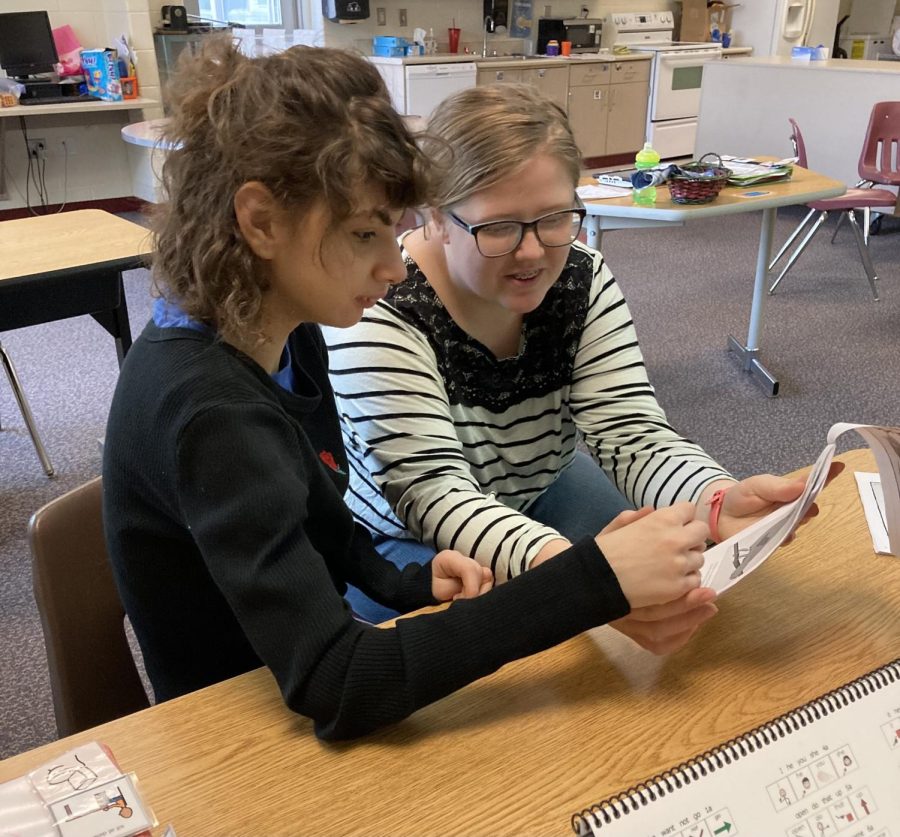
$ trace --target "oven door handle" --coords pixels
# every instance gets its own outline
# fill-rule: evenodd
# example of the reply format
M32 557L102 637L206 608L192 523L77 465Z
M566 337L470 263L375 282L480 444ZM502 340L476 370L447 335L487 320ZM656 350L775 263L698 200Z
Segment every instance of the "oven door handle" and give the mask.
M721 53L712 50L709 54L699 53L692 53L688 54L680 53L658 53L658 58L661 63L668 64L689 64L706 63L710 61L721 59Z

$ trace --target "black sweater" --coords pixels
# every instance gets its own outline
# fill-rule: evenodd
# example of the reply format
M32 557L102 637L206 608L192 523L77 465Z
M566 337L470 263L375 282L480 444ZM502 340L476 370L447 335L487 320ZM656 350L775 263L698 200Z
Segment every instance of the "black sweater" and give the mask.
M432 603L430 565L399 570L376 554L367 532L354 522L343 501L348 469L326 367L326 352L317 326L301 326L290 337L296 392L282 390L255 362L228 345L191 329L157 328L151 322L129 352L113 399L104 448L104 510L107 544L120 592L144 653L146 666L158 700L168 699L266 664L273 671L288 707L315 720L316 734L329 740L354 737L393 722L517 658L543 650L586 629L625 615L630 608L610 567L591 538L477 599L457 602L444 611L400 621L394 629L379 629L356 622L342 596L349 582L388 606L404 611Z

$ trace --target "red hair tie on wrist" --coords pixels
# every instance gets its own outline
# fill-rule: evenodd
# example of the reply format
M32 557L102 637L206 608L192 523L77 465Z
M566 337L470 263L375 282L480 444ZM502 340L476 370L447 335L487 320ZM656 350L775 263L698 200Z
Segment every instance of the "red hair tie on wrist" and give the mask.
M708 524L711 539L718 544L721 540L718 529L718 520L721 510L728 488L716 490L711 498L707 501L706 505L710 506L708 517Z

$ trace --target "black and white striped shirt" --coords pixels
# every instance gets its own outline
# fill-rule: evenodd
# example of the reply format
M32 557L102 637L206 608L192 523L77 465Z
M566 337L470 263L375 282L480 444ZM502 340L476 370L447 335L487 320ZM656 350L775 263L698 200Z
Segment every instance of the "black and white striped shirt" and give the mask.
M665 506L679 500L695 500L708 482L730 476L698 446L678 435L668 423L649 383L628 308L610 271L599 253L575 242L561 276L538 308L525 317L520 353L501 360L457 326L406 250L407 278L351 329L323 329L329 348L332 383L342 418L351 476L347 501L356 518L377 534L418 539L439 549L456 549L491 567L500 581L524 571L543 546L560 534L528 517L527 508L573 460L579 430L593 456L626 497L636 505Z

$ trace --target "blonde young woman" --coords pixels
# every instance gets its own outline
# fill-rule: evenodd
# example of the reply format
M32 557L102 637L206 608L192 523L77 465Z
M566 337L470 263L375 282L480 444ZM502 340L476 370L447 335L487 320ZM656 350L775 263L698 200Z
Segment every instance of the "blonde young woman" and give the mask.
M348 502L356 517L374 533L377 550L401 567L449 547L469 554L494 572L498 582L517 578L607 525L623 508L661 508L689 500L717 538L725 538L800 493L803 483L763 474L738 482L700 448L678 434L668 423L649 382L628 308L602 255L576 241L585 212L575 193L581 158L563 112L535 90L525 85L495 85L459 92L434 112L421 142L438 178L429 224L401 238L407 277L348 331L326 330L331 370L352 471ZM650 649L663 652L679 647L715 610L712 591L699 590L668 607L632 615L617 626ZM358 611L375 621L388 615L354 591L350 597ZM596 462L575 448L580 434ZM641 549L640 533L634 528L634 548Z
M573 546L544 568L494 590L490 571L457 551L446 550L399 570L374 551L369 533L355 523L343 501L348 471L318 323L349 327L406 275L393 230L402 212L427 198L423 159L391 103L378 71L363 58L338 50L298 47L264 58L246 59L228 40L211 38L171 92L170 151L162 171L168 197L157 220L154 270L163 295L124 363L111 409L104 451L104 515L109 552L122 597L140 643L157 699L168 699L265 664L272 670L288 707L311 718L322 739L351 738L393 722L507 663L640 607L676 601L698 585L706 528L686 503L637 521L646 545L627 550L617 527ZM395 611L457 599L449 608L380 629L359 622L342 596L350 583Z

